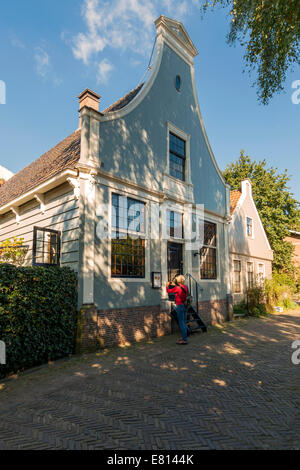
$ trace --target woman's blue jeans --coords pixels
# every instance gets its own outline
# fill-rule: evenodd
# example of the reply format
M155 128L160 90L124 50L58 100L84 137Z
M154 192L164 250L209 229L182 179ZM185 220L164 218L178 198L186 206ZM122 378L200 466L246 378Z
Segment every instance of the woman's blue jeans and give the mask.
M182 335L182 339L185 341L187 341L187 331L186 318L187 310L185 306L183 305L177 305L176 308L177 316L179 325Z

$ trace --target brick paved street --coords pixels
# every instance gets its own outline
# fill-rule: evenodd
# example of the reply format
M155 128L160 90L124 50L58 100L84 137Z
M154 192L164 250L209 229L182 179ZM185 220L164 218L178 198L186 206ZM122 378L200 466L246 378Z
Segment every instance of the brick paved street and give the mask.
M221 329L211 328L207 335L199 334L192 337L188 346L180 347L175 344L176 336L162 338L147 344L141 343L130 348L117 349L57 363L0 383L0 449L227 449L300 449L300 365L296 366L291 363L291 343L300 337L300 312L276 315L263 319L240 320Z

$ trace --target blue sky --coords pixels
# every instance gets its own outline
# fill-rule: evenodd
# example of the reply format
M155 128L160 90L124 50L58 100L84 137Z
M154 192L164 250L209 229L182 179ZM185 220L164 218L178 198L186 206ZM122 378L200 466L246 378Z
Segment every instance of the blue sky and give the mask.
M225 40L230 21L226 11L210 12L202 21L199 9L200 0L112 0L108 1L96 0L12 0L2 3L0 19L0 79L6 83L7 92L6 105L0 104L0 164L16 172L38 157L78 127L78 94L88 87L102 95L101 110L106 107L136 86L141 79L147 67L155 34L154 19L162 14L181 20L199 51L199 55L195 60L196 77L200 106L210 141L220 168L224 169L227 163L237 159L242 148L255 160L267 159L268 163L282 171L286 168L292 176L290 187L300 201L299 175L300 171L300 105L292 104L292 83L300 78L300 66L289 74L285 86L285 92L275 97L266 108L258 103L255 89L251 86L254 78L243 72L243 50L239 47L229 47Z

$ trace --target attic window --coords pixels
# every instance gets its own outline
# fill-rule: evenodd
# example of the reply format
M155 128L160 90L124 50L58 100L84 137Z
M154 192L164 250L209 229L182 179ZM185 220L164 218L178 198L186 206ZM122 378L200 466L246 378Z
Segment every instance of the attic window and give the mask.
M180 92L181 91L181 87L182 83L180 75L177 75L175 79L175 86L177 90L178 91Z
M251 238L253 238L253 219L249 217L246 217L247 232L247 236Z
M178 137L174 134L170 132L169 137L169 171L170 175L182 181L185 181L185 170L186 148L186 142L182 139Z

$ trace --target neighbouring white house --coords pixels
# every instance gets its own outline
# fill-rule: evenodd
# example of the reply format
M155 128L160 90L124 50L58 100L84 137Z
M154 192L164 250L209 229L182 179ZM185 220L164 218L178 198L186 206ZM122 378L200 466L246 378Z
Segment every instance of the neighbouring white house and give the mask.
M233 299L234 303L238 303L245 299L247 288L253 286L256 280L268 278L272 278L272 270L273 252L271 248L265 231L258 213L252 194L252 185L251 180L247 179L242 181L240 190L231 191L230 197L231 207L231 214L232 220L230 225L229 234L230 270Z

